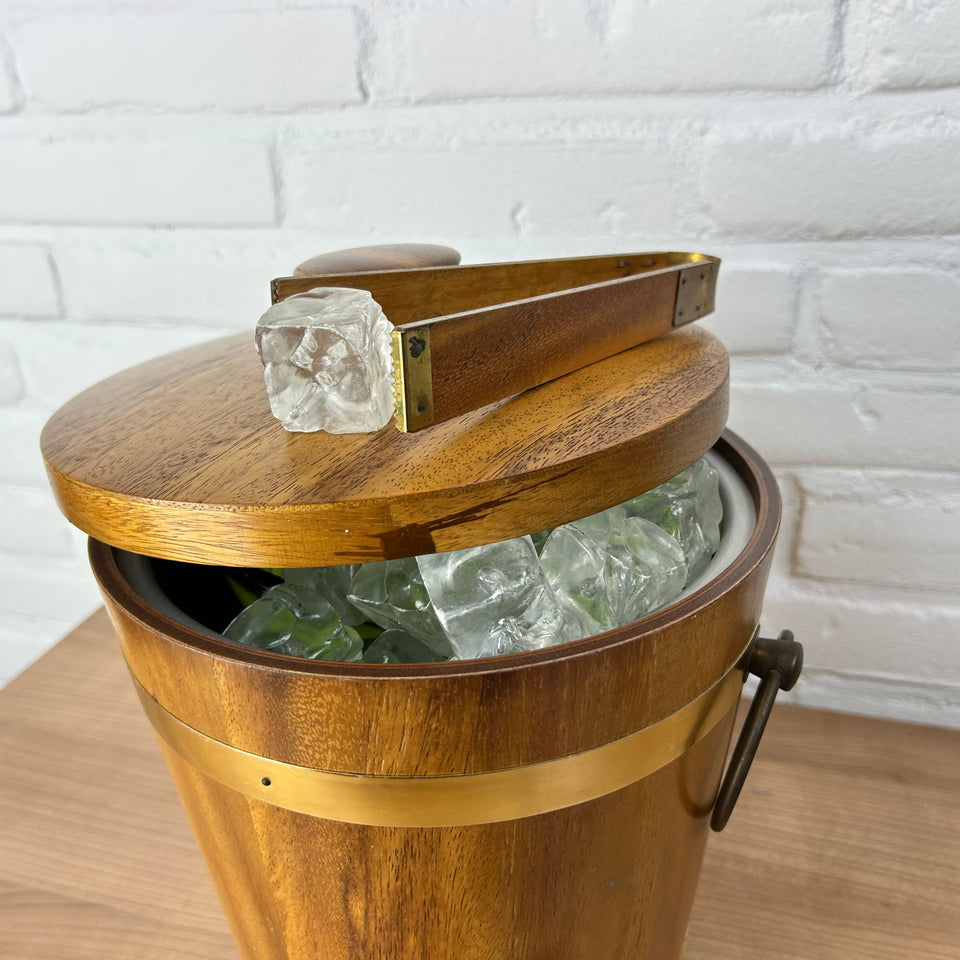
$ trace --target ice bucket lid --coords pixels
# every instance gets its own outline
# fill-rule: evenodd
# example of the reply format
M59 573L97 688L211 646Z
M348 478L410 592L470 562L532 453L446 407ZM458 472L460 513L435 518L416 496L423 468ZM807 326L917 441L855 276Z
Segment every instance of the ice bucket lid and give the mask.
M728 396L728 357L721 343L706 331L688 327L613 356L520 395L409 435L390 426L372 435L288 434L271 415L251 334L241 334L173 353L120 373L86 390L57 411L43 430L41 446L52 488L65 517L92 537L136 553L174 560L240 566L308 566L363 562L450 550L522 535L583 517L646 491L686 468L713 445L726 423Z

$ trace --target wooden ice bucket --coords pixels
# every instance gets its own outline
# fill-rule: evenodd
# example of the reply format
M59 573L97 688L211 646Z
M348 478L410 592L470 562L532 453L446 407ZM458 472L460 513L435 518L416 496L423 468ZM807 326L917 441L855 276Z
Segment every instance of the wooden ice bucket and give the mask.
M60 410L45 430L43 445L54 490L66 515L92 536L90 558L141 699L155 729L243 957L247 960L673 960L681 956L692 898L761 605L779 521L780 493L765 462L731 433L718 440L726 416L727 358L714 337L689 329L626 352L502 405L413 436L390 430L357 439L286 435L269 417L249 342L236 338L177 354L106 381ZM122 573L122 550L179 561L276 566L351 562L461 547L546 528L623 501L677 473L713 445L749 491L755 523L743 549L716 577L668 607L624 629L541 651L475 661L399 666L308 661L242 648L157 609Z

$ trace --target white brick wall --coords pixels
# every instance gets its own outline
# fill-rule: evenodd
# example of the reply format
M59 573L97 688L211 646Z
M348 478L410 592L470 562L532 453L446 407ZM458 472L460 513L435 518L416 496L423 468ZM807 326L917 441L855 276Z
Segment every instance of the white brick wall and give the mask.
M703 187L705 208L716 230L722 234L772 240L791 239L802 240L859 236L947 234L960 232L960 129L956 121L920 123L890 129L854 126L838 128L809 124L797 127L724 130L711 137L704 164Z
M685 5L681 19L670 3L585 3L574 0L553 0L547 5L501 1L470 4L423 5L398 17L394 27L402 53L394 87L399 97L417 101L504 96L610 94L646 92L752 89L781 90L812 89L826 82L831 71L833 4L827 0L772 4L763 0L741 0L733 17L728 7L713 0L695 0Z
M0 142L0 221L16 224L76 224L152 226L272 226L274 222L274 192L268 151L261 145L253 143L158 138L154 141L97 138L62 141L42 139L13 139Z
M750 383L747 365L740 363L733 365L730 421L775 463L793 466L817 464L855 468L862 466L881 468L888 465L931 470L960 470L960 390L954 381L939 382L934 390L912 378L895 387L891 382L876 383L869 378L843 377L833 370L806 378L789 369L777 374L778 383Z
M347 7L309 11L288 11L282 17L271 11L204 14L191 11L155 13L119 13L91 10L85 15L56 16L28 21L11 32L25 89L37 104L58 110L75 111L130 105L178 110L293 111L358 102L361 98L357 75L358 37L354 12Z
M868 62L865 74L866 81L875 88L900 89L916 87L943 87L960 83L960 6L947 0L912 0L908 3L875 3L871 5Z
M40 246L0 244L0 317L54 317L60 314L59 293L51 259L46 248Z
M9 66L7 53L2 42L0 42L0 114L11 112L19 105L20 99L18 90L13 72Z
M949 594L960 581L960 553L955 548L960 539L960 478L927 473L920 482L914 473L860 472L805 471L801 476L802 509L794 572L799 576L832 581L847 581L892 587L916 588Z
M643 222L648 231L667 233L676 219L674 196L677 186L669 157L643 143L545 143L533 140L519 143L399 143L387 152L326 143L284 151L282 167L286 189L287 224L319 227L326 232L371 234L435 233L493 237L513 235L570 238L586 226L597 234L616 234L619 224Z
M956 370L960 365L960 325L944 322L950 317L960 317L960 279L955 272L925 269L832 271L824 277L818 292L825 355L833 362L847 366L894 370Z
M17 350L13 343L5 340L0 340L0 405L18 403L24 397L24 387L17 354Z
M244 250L225 255L207 249L169 250L117 249L113 247L93 249L85 245L71 245L58 251L58 265L65 287L69 292L67 308L71 315L81 321L128 321L132 318L145 321L211 325L239 329L248 327L252 311L258 314L270 305L269 278L289 272L292 262L274 253Z
M4 531L4 552L19 557L39 558L54 557L69 557L73 554L74 538L69 527L56 522L56 513L50 509L52 497L48 492L34 487L9 485L4 488L4 496L0 504L0 526Z
M0 7L0 432L0 582L16 586L0 593L0 684L24 666L97 603L80 536L62 521L47 490L36 438L56 405L101 377L153 355L253 324L268 302L268 281L315 252L371 242L421 240L457 245L468 262L653 249L702 249L724 257L716 316L707 322L733 353L731 423L770 461L785 493L784 521L763 623L769 631L792 627L807 646L806 675L793 696L798 701L960 726L960 415L960 0L746 0L698 0L682 5L636 0L331 0L170 0L13 0Z
M723 268L723 283L718 292L717 311L703 324L712 332L721 338L730 354L782 354L789 350L792 340L795 317L795 279L788 267L762 265L749 269L734 265Z
M26 402L54 409L88 386L114 373L163 353L210 339L229 331L180 325L168 329L144 328L115 324L64 324L60 323L3 321L0 325L0 337L17 345L23 379L26 385Z

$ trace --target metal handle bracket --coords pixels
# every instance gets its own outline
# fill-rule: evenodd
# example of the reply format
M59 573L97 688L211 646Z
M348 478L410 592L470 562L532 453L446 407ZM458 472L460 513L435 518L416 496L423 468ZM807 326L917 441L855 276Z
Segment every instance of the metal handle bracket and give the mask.
M801 674L803 659L803 647L795 640L791 631L784 629L776 639L757 637L749 654L749 672L759 677L761 682L752 702L718 794L711 818L711 828L718 833L725 827L735 806L752 763L778 692L792 689Z

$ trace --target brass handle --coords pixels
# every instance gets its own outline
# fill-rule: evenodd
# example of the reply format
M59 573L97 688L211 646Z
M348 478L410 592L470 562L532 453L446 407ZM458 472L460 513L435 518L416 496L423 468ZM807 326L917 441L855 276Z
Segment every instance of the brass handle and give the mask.
M803 658L803 646L794 639L791 631L784 629L776 639L758 637L749 655L749 672L761 678L761 683L754 697L716 799L711 819L711 828L719 833L726 825L740 794L779 690L790 690L795 684L802 670Z
M316 256L305 261L295 268L294 276L320 276L329 274L423 268L442 266L454 266L460 263L460 253L453 248L431 244L400 243L396 244L380 244L334 251Z

